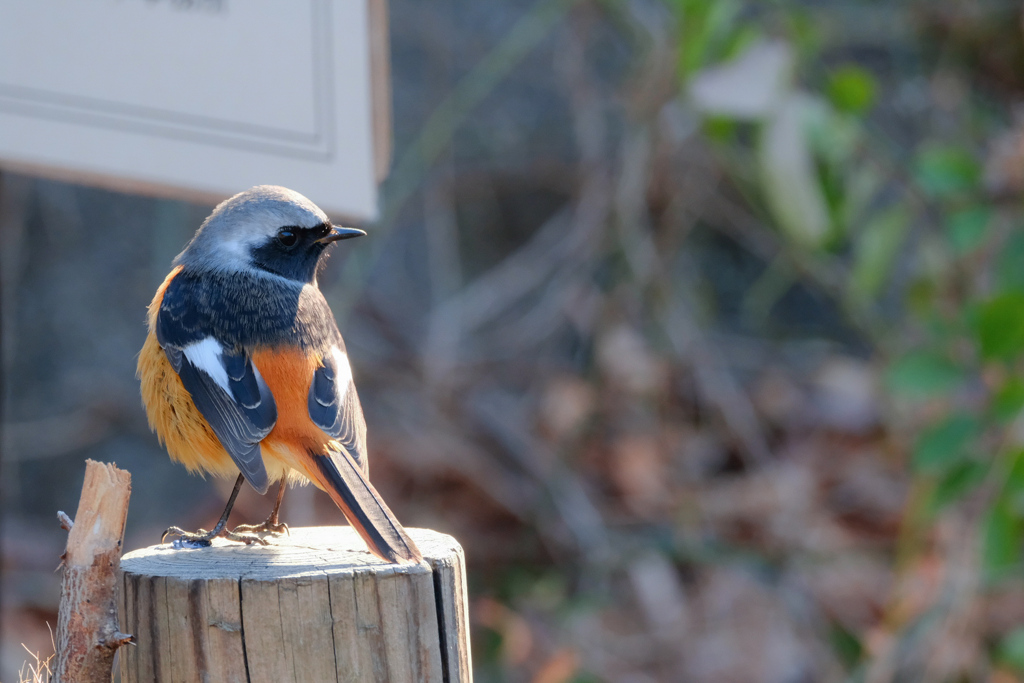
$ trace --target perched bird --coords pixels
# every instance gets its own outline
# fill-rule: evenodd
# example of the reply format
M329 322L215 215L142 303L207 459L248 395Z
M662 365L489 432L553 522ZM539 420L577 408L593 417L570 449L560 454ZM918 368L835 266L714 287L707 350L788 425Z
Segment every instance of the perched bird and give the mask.
M176 534L187 544L203 547L218 535L244 542L266 542L254 532L280 533L286 529L277 518L286 483L309 480L328 494L375 554L390 562L418 562L420 552L368 479L366 428L343 339L317 283L317 271L329 246L336 241L366 234L361 230L332 225L325 214L307 198L281 186L257 186L220 203L173 262L171 271L157 291L148 310L149 333L138 359L138 374L149 422L174 460L194 470L237 479L226 508L214 530L189 533L172 526L165 535ZM225 529L227 517L244 480L262 495L273 481L281 481L275 508L266 523Z

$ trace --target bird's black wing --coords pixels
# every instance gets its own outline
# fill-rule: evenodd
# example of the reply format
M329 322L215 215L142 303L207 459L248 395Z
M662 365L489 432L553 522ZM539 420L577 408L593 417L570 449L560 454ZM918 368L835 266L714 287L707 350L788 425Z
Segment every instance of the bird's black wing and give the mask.
M366 425L354 383L344 344L339 341L323 356L323 365L315 370L308 397L308 408L311 420L323 431L337 440L366 475L368 471L368 461L366 449Z
M266 492L269 482L260 449L260 441L270 433L277 421L277 408L271 392L243 348L221 343L204 320L203 311L190 304L186 296L174 289L173 281L164 296L156 323L156 336L168 359L194 403L251 486L261 494Z

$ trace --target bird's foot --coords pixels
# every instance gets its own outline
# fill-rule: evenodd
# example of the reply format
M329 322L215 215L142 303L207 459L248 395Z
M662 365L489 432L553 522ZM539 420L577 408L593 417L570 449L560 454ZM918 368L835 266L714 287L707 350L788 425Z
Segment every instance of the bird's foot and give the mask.
M231 533L236 533L240 532L253 534L277 536L285 534L290 535L290 531L287 524L279 522L275 519L269 519L259 524L244 524L236 526Z
M237 528L232 530L222 532L221 536L229 540L243 543L247 545L254 544L265 545L269 545L268 541L260 536L254 534L238 533Z
M179 527L173 526L165 531L161 538L161 543L165 542L166 538L172 534L178 537L172 542L172 546L177 549L191 549L209 547L212 543L213 538L221 537L248 545L253 544L268 545L267 541L256 535L240 533L236 533L236 530L216 529L209 531L201 529L195 532L187 532Z
M178 536L172 541L172 546L177 549L186 548L194 548L209 547L216 534L208 531L204 529L200 529L195 532L187 532L179 527L173 526L167 529L161 536L161 543L165 542L168 536Z

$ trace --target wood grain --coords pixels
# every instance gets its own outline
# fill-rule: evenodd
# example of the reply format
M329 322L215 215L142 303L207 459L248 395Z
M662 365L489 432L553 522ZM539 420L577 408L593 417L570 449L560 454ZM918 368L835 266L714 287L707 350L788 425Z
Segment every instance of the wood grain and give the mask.
M84 484L74 522L70 529L65 554L56 643L57 660L54 680L60 683L93 683L109 681L115 652L131 638L119 630L116 610L118 602L118 568L130 493L130 474L112 465L87 460ZM61 519L62 525L68 525L65 514Z
M424 563L409 565L388 564L370 554L352 527L314 527L295 529L269 546L245 546L218 539L212 548L177 550L166 544L133 551L122 558L125 625L138 633L138 644L122 658L122 682L129 683L147 681L235 681L251 683L294 681L338 681L441 682L471 681L464 561L462 549L454 538L427 529L407 529L424 554Z

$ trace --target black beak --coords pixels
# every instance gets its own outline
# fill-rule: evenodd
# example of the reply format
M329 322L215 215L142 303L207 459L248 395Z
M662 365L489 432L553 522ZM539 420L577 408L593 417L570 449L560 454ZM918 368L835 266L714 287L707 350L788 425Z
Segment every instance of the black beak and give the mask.
M366 235L367 233L361 229L344 227L340 226L332 225L329 233L316 241L321 244L328 244L337 241Z

